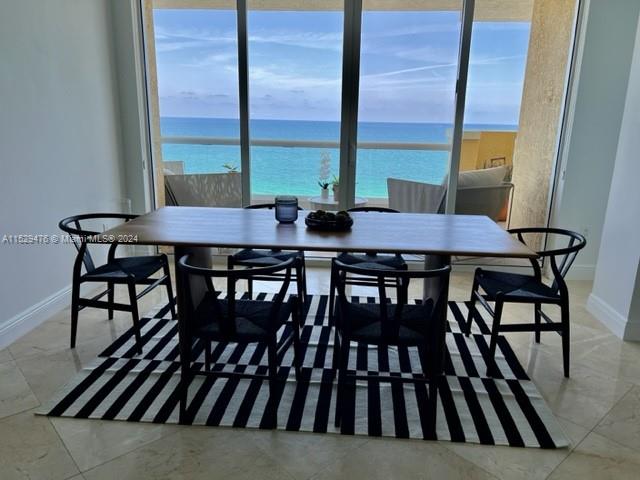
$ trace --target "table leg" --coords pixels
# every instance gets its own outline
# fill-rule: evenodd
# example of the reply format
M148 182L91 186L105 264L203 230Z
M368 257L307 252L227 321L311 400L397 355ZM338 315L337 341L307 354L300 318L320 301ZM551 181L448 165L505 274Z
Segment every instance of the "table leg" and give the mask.
M428 278L424 280L423 291L423 300L430 298L437 298L440 293L442 288L441 281L438 279L430 279ZM448 255L426 255L424 265L426 270L440 268L451 264L451 257ZM448 284L446 289L443 293L448 302Z

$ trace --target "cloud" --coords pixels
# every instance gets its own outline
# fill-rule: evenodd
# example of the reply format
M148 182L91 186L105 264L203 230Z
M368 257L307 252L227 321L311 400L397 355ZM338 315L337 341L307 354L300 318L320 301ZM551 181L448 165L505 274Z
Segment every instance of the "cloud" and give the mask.
M442 63L395 70L372 74L364 75L360 78L373 78L393 76L424 71L435 70L458 67L458 62L451 62L447 63ZM490 57L471 59L470 64L471 66L486 65L496 65L508 61L524 58L524 55L514 55L512 56Z
M260 29L248 36L249 43L262 44L274 44L312 49L342 51L342 32L322 32ZM217 44L237 44L237 33L233 30L215 32L199 29L179 29L171 30L158 26L155 32L156 50L162 52L186 49L208 47Z
M231 52L226 52L207 55L202 58L189 62L180 64L181 66L193 68L200 68L214 66L219 66L222 64L237 63L237 51L229 51Z
M449 46L449 48L441 46L437 47L432 45L427 45L422 47L412 48L395 48L389 51L389 54L401 59L433 63L450 63L457 58L458 54L457 44Z
M388 29L382 30L375 33L364 32L363 39L370 38L383 38L409 36L413 36L422 34L439 33L452 33L459 32L461 27L459 22L442 22L423 25L416 25L404 26L400 28ZM366 23L366 18L362 21Z
M341 81L341 77L331 78L312 77L308 72L303 75L296 75L283 73L281 68L275 71L265 67L258 67L257 66L249 68L249 77L252 84L257 84L280 90L302 90L311 88L326 87L339 87Z
M481 65L485 66L490 65L496 65L507 62L515 60L520 60L526 58L526 55L522 54L517 55L503 56L480 56L476 55L471 57L470 62L470 66Z
M401 69L378 73L373 74L369 74L361 76L361 79L365 79L385 77L391 76L402 75L410 73L447 68L457 67L457 62L455 63L446 63L429 65L425 65L416 67Z
M165 52L206 47L210 47L215 44L223 44L227 45L237 43L237 38L234 31L212 32L199 29L167 29L156 24L154 34L156 47L156 51L161 52Z
M323 32L301 31L284 31L262 30L257 34L253 34L248 37L249 43L276 44L305 48L325 50L329 50L342 51L342 32Z

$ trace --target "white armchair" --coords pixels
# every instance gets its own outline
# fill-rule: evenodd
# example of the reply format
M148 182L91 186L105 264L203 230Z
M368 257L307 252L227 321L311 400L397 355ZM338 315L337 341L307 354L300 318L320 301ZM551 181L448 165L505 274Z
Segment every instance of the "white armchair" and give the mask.
M509 171L506 166L463 172L459 173L458 188L456 198L456 213L465 214L486 215L495 221L499 220L504 207L509 202L514 187L512 183L503 181ZM420 213L444 213L444 205L447 179L440 185L393 178L387 178L389 202L389 207L403 212Z

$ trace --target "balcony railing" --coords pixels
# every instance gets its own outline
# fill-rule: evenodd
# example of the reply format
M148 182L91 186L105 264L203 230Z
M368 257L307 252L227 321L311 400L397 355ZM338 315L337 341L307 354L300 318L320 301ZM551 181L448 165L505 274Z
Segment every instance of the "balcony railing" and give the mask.
M451 147L449 143L434 143L382 142L358 142L357 147L361 149L404 150L450 151ZM240 145L240 138L223 137L193 136L161 136L161 144L180 144L203 145ZM331 141L295 140L273 139L252 139L250 143L253 146L276 147L340 148L339 142Z

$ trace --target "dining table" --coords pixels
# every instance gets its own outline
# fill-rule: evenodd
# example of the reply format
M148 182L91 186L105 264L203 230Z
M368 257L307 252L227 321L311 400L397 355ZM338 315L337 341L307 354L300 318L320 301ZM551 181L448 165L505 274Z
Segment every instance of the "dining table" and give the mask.
M175 265L186 254L191 254L190 263L206 267L211 266L212 248L241 248L309 251L412 254L425 255L425 268L436 268L450 264L452 256L481 257L536 258L537 254L512 236L487 216L438 214L362 212L351 213L354 225L347 231L319 231L308 228L302 217L292 223L277 223L273 210L257 209L169 206L159 208L106 231L87 241L105 243L120 242L173 247ZM425 279L423 296L427 298L443 294L447 300L448 294L436 280ZM176 274L178 312L185 304L180 275ZM195 295L204 292L207 286L203 283L190 285Z

